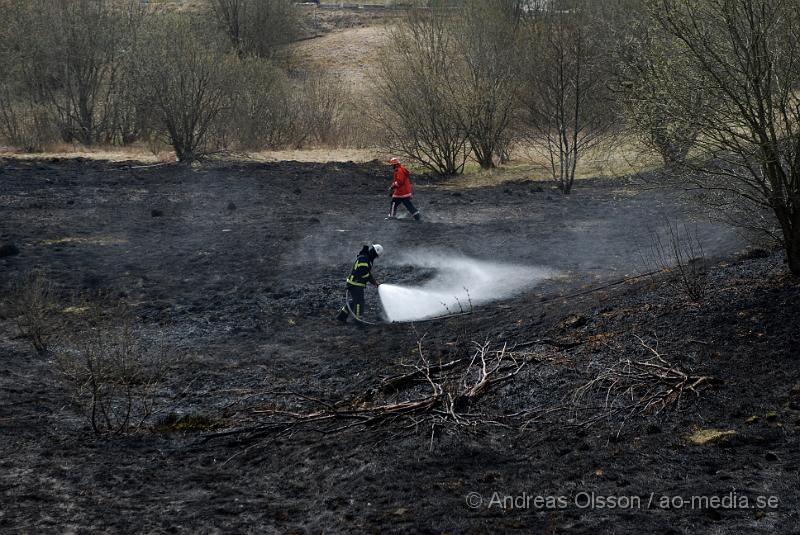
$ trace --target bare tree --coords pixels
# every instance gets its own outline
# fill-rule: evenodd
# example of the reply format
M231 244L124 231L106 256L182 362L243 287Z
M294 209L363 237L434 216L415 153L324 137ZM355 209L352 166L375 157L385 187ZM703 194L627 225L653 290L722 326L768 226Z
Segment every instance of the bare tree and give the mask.
M427 12L414 11L390 32L391 47L384 51L378 64L376 76L376 90L384 115L383 120L389 147L402 153L436 173L450 175L462 172L467 158L467 134L464 130L455 103L447 89L451 68L451 50L453 43L447 12L435 9Z
M230 106L232 90L229 75L231 71L230 60L203 42L203 36L197 32L197 27L189 20L175 16L164 15L161 19L152 20L140 50L140 62L137 68L138 81L142 91L141 97L151 108L151 120L156 133L164 138L172 146L179 161L191 162L214 151L219 146L212 133L221 120L223 110Z
M693 175L696 185L724 195L732 194L754 205L771 209L777 219L791 272L800 275L800 96L797 91L800 81L800 0L653 0L650 13L668 34L674 36L682 45L682 52L689 61L688 75L682 74L687 83L703 80L702 90L712 104L697 110L685 92L677 91L670 95L684 116L694 109L694 119L700 130L697 145L699 154L690 164L706 173Z
M212 0L211 5L213 14L217 23L227 37L238 56L254 55L263 58L274 58L284 46L298 37L300 27L299 16L295 3L288 0Z
M468 2L455 18L453 30L455 47L448 87L462 127L468 137L474 158L483 169L495 168L494 156L506 149L510 141L509 129L515 102L515 92L518 80L514 58L519 42L522 12L519 3L502 0L483 0L476 2Z
M578 1L541 2L540 9L528 17L528 36L522 68L526 82L520 93L520 102L524 110L525 122L534 141L543 143L550 161L552 175L564 194L570 193L574 182L579 159L585 151L598 143L611 127L614 119L607 92L606 72L601 63L605 48L598 42L599 38L591 24L594 15L590 2Z

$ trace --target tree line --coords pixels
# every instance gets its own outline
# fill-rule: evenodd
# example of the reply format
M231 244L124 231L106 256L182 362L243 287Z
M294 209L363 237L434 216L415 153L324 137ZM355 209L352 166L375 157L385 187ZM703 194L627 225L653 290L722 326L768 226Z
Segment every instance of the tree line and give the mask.
M169 144L180 161L190 161L221 149L258 149L267 146L296 146L311 141L326 142L335 136L336 121L343 101L339 83L313 71L289 72L287 45L297 38L301 22L294 3L287 0L211 0L197 11L157 10L138 0L0 0L0 132L9 144L34 152L53 142L114 145L142 142L154 147Z

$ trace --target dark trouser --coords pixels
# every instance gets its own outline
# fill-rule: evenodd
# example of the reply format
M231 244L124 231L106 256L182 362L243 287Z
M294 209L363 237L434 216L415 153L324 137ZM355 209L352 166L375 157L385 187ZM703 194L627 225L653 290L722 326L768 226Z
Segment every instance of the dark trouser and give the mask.
M346 322L351 309L357 321L358 319L360 322L363 318L363 314L365 309L365 299L364 295L365 287L347 284L347 298L349 301L349 310L347 304L341 309L337 317L340 321Z
M413 204L410 197L406 198L392 198L389 216L394 218L396 215L397 207L402 203L413 217L416 221L420 219L420 214Z

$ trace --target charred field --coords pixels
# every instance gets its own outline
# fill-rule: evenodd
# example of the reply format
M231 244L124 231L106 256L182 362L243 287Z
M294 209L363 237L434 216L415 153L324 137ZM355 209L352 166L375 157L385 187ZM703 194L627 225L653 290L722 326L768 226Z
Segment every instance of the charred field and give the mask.
M677 192L640 188L623 180L585 180L566 198L546 184L526 180L464 190L434 179L415 180L415 198L425 221L385 221L387 170L379 163L220 162L192 168L87 160L0 160L0 245L6 244L0 265L0 531L11 533L740 533L798 533L800 529L800 330L800 281L789 276L781 251L747 253L732 230L710 223ZM343 300L344 279L361 244L380 241L387 253L374 266L380 281L415 285L431 273L399 261L399 256L454 254L495 262L547 267L559 273L533 288L449 319L359 327L332 319ZM122 301L133 316L136 338L162 346L166 364L153 397L153 413L144 424L117 434L95 435L54 354L85 333L77 298L105 310ZM611 284L647 270L642 259L653 227L664 217L682 217L696 225L708 259L702 299L689 299L667 272ZM36 352L17 326L19 281L34 271L49 281L54 304L47 309L47 327L54 331L48 351ZM377 321L378 295L367 292L368 317ZM482 346L491 373L483 376L474 358Z

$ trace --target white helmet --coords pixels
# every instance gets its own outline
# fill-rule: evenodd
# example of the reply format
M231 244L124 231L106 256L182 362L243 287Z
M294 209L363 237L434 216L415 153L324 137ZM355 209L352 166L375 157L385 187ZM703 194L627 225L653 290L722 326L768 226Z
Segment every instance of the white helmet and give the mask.
M375 252L377 256L381 256L383 252L383 247L379 244L372 244L370 248L375 251Z

